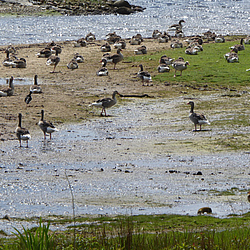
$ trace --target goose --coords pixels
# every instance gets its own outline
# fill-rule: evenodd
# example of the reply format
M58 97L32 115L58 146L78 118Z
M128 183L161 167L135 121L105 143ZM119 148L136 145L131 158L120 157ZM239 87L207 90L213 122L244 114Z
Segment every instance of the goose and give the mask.
M192 42L186 47L189 48L194 48L199 52L203 51L203 49L202 45L197 42Z
M116 32L112 32L114 33L110 33L106 35L108 43L110 44L114 44L115 42L120 40L121 38L121 36L117 35Z
M119 49L117 48L124 49L126 48L126 44L125 40L118 40L120 41L116 41L114 44L114 48Z
M134 50L134 54L136 55L147 54L147 50L146 46L142 45L142 46L137 48L137 49Z
M26 96L24 101L25 101L26 104L29 104L31 102L32 98L32 96L31 96L33 92L31 90L30 93Z
M143 43L143 39L141 34L136 34L138 35L133 36L130 41L129 40L130 45L140 45L141 43L142 41Z
M94 34L90 32L90 33L87 34L85 38L86 41L91 42L96 40L96 38Z
M148 82L146 83L152 82L152 79L150 73L146 71L143 71L143 65L141 64L137 67L140 67L140 69L138 73L137 72L137 77L141 79L143 84L144 87L144 82Z
M45 48L43 49L35 55L39 58L49 58L52 54L52 52L50 48Z
M107 43L103 44L100 48L101 52L110 52L111 50L111 45L110 47L109 43Z
M190 65L188 61L185 62L183 59L184 58L180 58L176 60L175 60L172 65L175 70L174 78L175 76L176 78L176 71L180 71L180 73L181 71L180 76L182 76L182 71L186 69L187 69L187 65Z
M250 36L247 36L244 40L245 45L246 44L250 44Z
M245 50L245 45L244 47L243 40L245 39L241 38L240 44L237 44L231 47L230 48L230 49L234 49L235 48L239 51Z
M225 38L222 36L216 36L214 41L216 42L214 43L225 43Z
M167 55L163 55L163 57L162 55L159 61L160 65L161 64L171 65L174 59L171 58L166 56Z
M121 95L117 92L119 91L114 91L112 95L112 98L107 98L101 99L89 105L92 106L97 107L101 107L102 109L101 113L100 115L102 116L104 111L105 116L107 116L106 111L106 109L111 107L115 105L117 103L116 94Z
M10 66L12 67L14 60L18 59L17 58L16 56L12 55L11 59L10 56L10 52L9 50L5 50L6 56L6 57L3 62L3 66L10 67Z
M197 55L198 53L198 49L197 49L194 47L189 47L191 48L186 48L185 53L189 55Z
M152 34L152 38L154 39L158 39L162 34L163 33L158 30L154 30Z
M82 56L78 53L77 52L74 56L74 60L75 59L77 63L83 63L84 61L84 57Z
M114 65L114 69L116 69L116 64L122 61L123 60L123 56L121 52L122 51L119 47L117 50L117 54L111 55L110 57L111 61Z
M166 64L160 64L157 68L158 72L160 73L169 72L170 71L170 67Z
M237 52L234 52L232 49L232 51L224 55L224 56L226 59L228 63L234 63L238 62L237 63L239 62L239 58Z
M247 198L250 203L250 192L249 190Z
M87 45L87 43L84 38L82 38L78 39L78 40L73 42L73 47L86 47Z
M174 48L172 49L179 48L183 48L183 43L178 40L172 40L174 41L170 44L170 48Z
M38 121L38 126L40 127L44 134L44 139L46 139L46 133L50 134L50 141L52 137L51 134L54 132L60 131L49 121L45 121L44 118L44 110L41 110L41 117L39 123Z
M96 72L97 76L108 76L108 69L106 67L107 61L108 60L104 58L100 61L102 62L102 67Z
M193 131L197 131L196 127L198 123L199 126L200 124L200 130L201 132L201 127L204 123L205 124L211 125L210 124L206 117L202 114L198 114L194 113L194 103L193 101L189 101L187 104L191 106L190 114L189 116L190 120L194 123L195 127L195 130Z
M6 79L6 83L10 85L8 87L1 90L0 91L0 97L11 96L13 96L14 92L14 86L13 79L14 79L12 75L10 78L11 79Z
M22 58L14 60L12 64L12 68L26 68L26 59L25 58Z
M22 115L20 112L18 116L19 120L18 125L15 130L15 132L20 144L20 148L21 146L21 141L23 140L27 142L27 149L28 147L28 140L31 139L31 136L29 132L26 128L22 128L21 124L22 120Z
M60 54L61 54L62 50L62 47L60 45L56 45L52 47L51 46L51 50L52 54L57 54L55 53Z
M159 43L167 43L169 40L169 36L168 35L164 33L165 34L160 35L157 40L158 40Z
M54 66L54 68L52 72L50 73L55 73L55 69L57 65L60 61L60 57L58 55L58 51L56 51L56 55L51 55L47 60L46 65L49 66Z
M67 64L67 68L72 70L77 69L78 69L78 64L76 60L77 59L73 59Z
M40 85L39 87L37 80L38 76L36 74L34 77L34 85L30 86L30 90L32 93L37 94L42 93L42 89Z
M175 31L177 30L182 31L182 26L183 28L182 23L186 23L185 22L182 18L182 20L180 20L178 24L174 24L170 26L169 26L168 30Z

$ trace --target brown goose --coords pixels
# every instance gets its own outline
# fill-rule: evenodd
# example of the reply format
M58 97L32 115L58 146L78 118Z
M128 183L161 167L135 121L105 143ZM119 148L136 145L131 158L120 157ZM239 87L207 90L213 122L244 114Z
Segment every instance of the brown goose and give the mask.
M21 123L22 119L22 115L20 112L18 117L19 119L18 126L16 128L15 132L20 144L20 148L21 146L21 141L23 140L27 142L27 149L28 147L28 141L31 137L29 132L26 128L22 128Z
M200 130L201 132L201 127L203 124L207 124L210 125L210 124L206 117L202 114L198 114L194 113L194 102L192 101L188 102L187 104L191 106L190 114L189 116L190 120L194 123L195 126L195 130L193 131L197 131L196 126L197 124L200 125Z
M123 56L121 52L122 51L119 47L117 50L117 54L114 54L110 56L110 59L111 61L114 65L114 69L116 69L116 64L122 61L123 60Z
M178 58L178 59L174 61L172 65L175 70L175 74L174 77L176 77L176 71L180 71L181 72L180 76L182 76L182 71L186 69L187 69L187 65L189 65L189 63L187 60L186 63L182 57Z
M112 98L107 98L101 99L89 105L91 106L100 107L102 108L101 115L102 116L104 111L105 116L107 116L106 112L106 108L109 108L113 106L117 103L116 94L121 95L117 92L119 91L114 91L112 95Z
M239 52L240 51L245 50L245 47L243 43L244 39L242 37L240 43L241 44L237 44L229 48L234 49L236 48Z
M58 50L56 50L56 55L51 55L47 60L46 65L50 66L54 66L54 68L52 72L50 73L55 73L55 69L57 65L60 61L60 57L58 55Z
M43 49L35 55L38 57L39 58L49 58L52 54L52 52L50 48L47 47Z
M182 23L186 23L185 22L182 18L182 20L180 20L178 24L174 24L170 26L168 30L177 31L175 30L179 31L182 31Z
M39 127L40 127L44 134L44 139L46 139L46 133L50 134L50 140L51 138L51 134L54 132L58 131L57 127L56 129L55 127L51 122L47 121L44 120L44 110L41 110L41 118L39 122L38 123Z
M14 79L12 75L9 80L8 78L6 81L7 84L8 82L9 86L6 88L2 88L4 89L0 90L0 97L11 96L14 94L14 88L13 79Z
M76 59L73 58L67 65L67 68L72 70L77 69L78 69L78 64L76 60Z
M38 76L36 74L34 77L34 86L33 84L30 88L30 92L35 93L33 94L37 94L42 93L42 89L38 84L37 80Z

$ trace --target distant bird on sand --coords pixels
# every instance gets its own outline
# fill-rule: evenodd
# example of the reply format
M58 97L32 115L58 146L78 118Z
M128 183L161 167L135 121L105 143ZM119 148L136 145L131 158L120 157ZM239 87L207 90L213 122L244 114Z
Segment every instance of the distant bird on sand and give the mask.
M96 72L97 76L108 76L108 69L106 67L107 61L108 60L104 58L100 61L102 62L102 67Z
M107 116L106 111L106 109L111 107L115 105L117 103L116 94L121 95L117 92L119 91L114 91L112 95L112 98L107 98L101 99L89 105L91 106L98 107L102 108L101 115L102 116L104 112L105 116Z
M39 94L42 93L42 89L40 85L39 87L37 80L38 76L36 74L34 77L34 85L30 86L30 91L35 94Z
M210 124L206 117L204 116L206 115L200 114L196 114L194 111L194 102L192 101L188 102L187 104L191 106L190 114L189 116L190 120L194 123L195 127L195 130L193 131L197 131L196 126L198 125L200 126L200 130L201 132L201 127L203 124L207 124L210 125Z
M32 91L30 91L30 92L25 98L25 103L28 104L31 102L32 98L31 94L32 96Z
M50 73L55 73L55 69L56 67L60 61L60 57L58 55L58 50L56 50L56 54L55 55L51 55L47 60L46 65L49 66L54 66L53 71Z
M149 72L143 70L143 65L141 64L139 65L140 69L138 73L137 72L137 77L141 79L144 87L144 83L147 82L147 83L152 82L152 80L151 76Z
M38 123L39 127L40 127L44 134L44 139L46 139L46 133L50 134L50 139L52 138L51 135L54 132L58 131L57 127L56 129L55 126L49 121L45 121L44 118L44 110L41 110L41 118L39 122Z
M19 119L18 126L16 128L15 132L20 144L20 148L21 146L21 141L23 140L27 142L27 149L28 147L28 141L31 137L29 132L26 128L22 128L21 124L22 120L22 115L20 112L18 117Z

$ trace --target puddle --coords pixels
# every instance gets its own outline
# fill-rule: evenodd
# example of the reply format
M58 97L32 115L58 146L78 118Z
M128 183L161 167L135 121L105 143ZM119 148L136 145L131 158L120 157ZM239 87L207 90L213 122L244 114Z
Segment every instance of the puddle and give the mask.
M34 79L28 78L14 78L14 82L13 80L14 85L33 85L34 81ZM8 78L0 78L0 85L6 85L6 79Z
M250 187L250 172L247 168L250 156L247 152L225 153L197 154L196 150L185 153L170 147L169 141L190 140L218 135L222 131L210 130L194 134L189 120L182 117L188 115L189 109L175 119L171 118L173 106L184 101L180 98L171 101L159 100L137 100L122 106L118 105L108 111L109 117L100 117L75 125L63 125L59 127L59 132L54 133L51 140L44 141L42 132L38 131L33 135L28 148L19 148L18 141L11 141L1 142L0 161L0 177L1 181L0 194L1 218L8 214L11 218L53 215L72 215L71 196L66 177L66 173L73 188L75 200L76 215L87 214L103 215L122 214L183 214L196 215L199 208L207 205L212 208L214 216L225 217L232 213L241 214L249 211L249 204L247 200L247 191ZM9 232L14 230L9 225L15 225L15 221L3 224L0 219L0 229ZM101 110L93 109L95 113ZM179 130L180 125L185 128Z

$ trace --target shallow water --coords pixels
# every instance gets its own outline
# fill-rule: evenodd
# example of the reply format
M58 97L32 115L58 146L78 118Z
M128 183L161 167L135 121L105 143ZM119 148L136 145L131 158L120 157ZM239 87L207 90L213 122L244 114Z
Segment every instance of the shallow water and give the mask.
M182 115L174 120L170 117L173 110L183 99L179 98L174 100L136 100L125 105L117 105L108 111L109 117L97 117L93 120L76 125L65 125L59 126L59 132L53 134L52 140L43 141L43 135L41 131L32 134L32 139L29 144L29 148L19 148L17 141L1 142L0 160L0 176L1 180L0 193L1 218L7 214L12 217L25 217L55 215L72 215L72 208L70 192L66 177L66 173L73 188L77 215L86 214L112 215L117 214L155 214L168 213L196 215L199 208L205 206L210 206L213 210L213 216L224 217L231 213L241 214L249 210L246 194L249 187L249 172L247 167L249 163L249 152L223 153L198 154L191 146L189 154L174 150L167 141L186 141L213 136L217 136L221 133L230 133L226 131L207 130L201 133L192 133L192 125L188 119L183 120ZM3 230L10 231L12 226L20 223L13 221L1 226ZM233 195L223 195L223 192L229 192ZM101 111L93 108L93 112L99 113ZM182 125L185 129L176 129ZM198 171L202 171L202 175L197 175Z
M234 0L224 0L220 1L212 0L188 0L168 1L158 0L139 1L131 0L129 3L146 7L146 11L130 15L73 16L47 17L20 17L16 18L10 17L4 17L0 18L0 23L1 27L0 34L0 45L32 43L55 41L75 40L85 36L90 32L94 33L97 39L104 39L109 32L115 31L124 38L130 37L140 32L143 37L151 37L153 30L157 29L161 31L166 31L171 24L176 23L183 18L186 22L184 28L185 35L196 35L210 30L222 35L231 34L229 35L250 34L249 22L250 12L250 6L247 0L236 1Z

